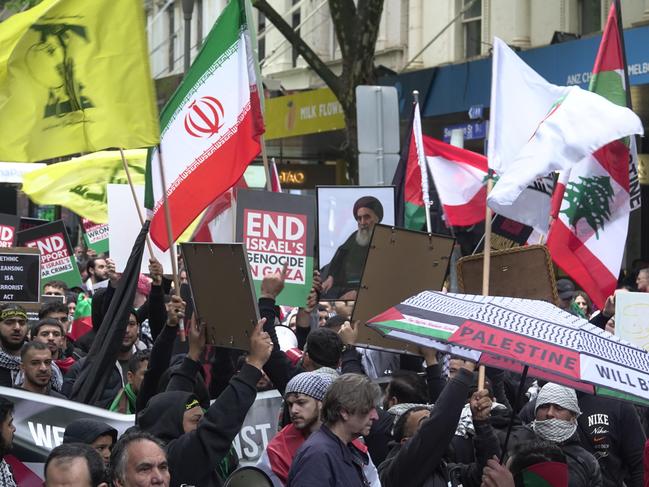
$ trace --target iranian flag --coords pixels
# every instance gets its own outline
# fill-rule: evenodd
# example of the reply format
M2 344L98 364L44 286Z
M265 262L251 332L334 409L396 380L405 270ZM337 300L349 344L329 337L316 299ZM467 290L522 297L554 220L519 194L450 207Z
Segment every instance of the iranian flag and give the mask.
M400 160L392 183L397 189L397 225L411 230L421 230L426 228L426 210L429 206L429 198L428 175L426 171L425 160L422 137L419 105L417 101L413 105L410 127L404 143Z
M487 158L474 152L453 146L427 136L423 136L423 146L427 163L443 208L446 221L449 226L468 226L484 221L486 209L486 178L488 170Z
M152 239L162 251L169 248L163 205L162 177L159 165L160 155L164 166L164 178L171 217L172 235L175 241L207 206L236 183L242 176L247 166L260 152L259 137L263 131L255 62L246 17L245 0L231 0L226 7L209 34L186 76L161 114L161 152L157 148L150 151L147 166L145 203L152 213L150 233Z
M622 261L627 234L630 208L630 188L629 167L633 160L631 139L627 138L611 142L580 162L561 178L559 185L564 191L557 217L550 230L547 243L554 262L574 279L600 309L604 306L606 298L614 292ZM611 8L595 63L589 89L618 105L627 106L624 57L615 1Z

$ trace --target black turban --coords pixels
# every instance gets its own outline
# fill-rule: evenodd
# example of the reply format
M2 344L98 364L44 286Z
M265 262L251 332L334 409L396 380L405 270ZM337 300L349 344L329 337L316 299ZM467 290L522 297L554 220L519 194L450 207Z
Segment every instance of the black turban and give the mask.
M357 200L353 208L353 213L355 220L357 217L357 213L360 208L367 208L371 210L375 213L379 220L379 222L382 221L384 212L383 207L380 201L376 198L372 196L364 196Z

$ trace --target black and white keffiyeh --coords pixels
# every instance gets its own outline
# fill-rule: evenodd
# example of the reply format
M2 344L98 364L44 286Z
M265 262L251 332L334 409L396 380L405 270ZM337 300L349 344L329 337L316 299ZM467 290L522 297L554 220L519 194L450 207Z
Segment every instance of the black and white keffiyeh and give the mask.
M17 487L10 467L6 461L3 458L0 462L0 485L4 487Z

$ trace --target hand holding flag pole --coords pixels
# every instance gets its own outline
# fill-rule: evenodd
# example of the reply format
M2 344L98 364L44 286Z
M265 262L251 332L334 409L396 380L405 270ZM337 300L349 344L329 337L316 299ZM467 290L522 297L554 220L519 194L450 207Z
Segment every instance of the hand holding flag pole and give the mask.
M166 224L173 277L174 285L174 294L180 297L180 284L176 256L175 245L173 239L171 221L171 217L166 190L167 186L162 157L162 152L161 145L157 145L157 149L161 183L162 187L163 202ZM186 342L186 336L184 324L184 320L181 319L178 324L180 338L181 342Z

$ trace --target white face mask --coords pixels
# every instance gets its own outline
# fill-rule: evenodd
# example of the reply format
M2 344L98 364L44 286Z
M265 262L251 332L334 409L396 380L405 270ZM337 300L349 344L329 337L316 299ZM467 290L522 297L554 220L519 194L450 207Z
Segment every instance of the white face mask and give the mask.
M576 422L557 419L549 419L547 420L536 420L532 422L532 428L539 437L544 440L557 443L561 443L567 440L575 433L577 426Z

